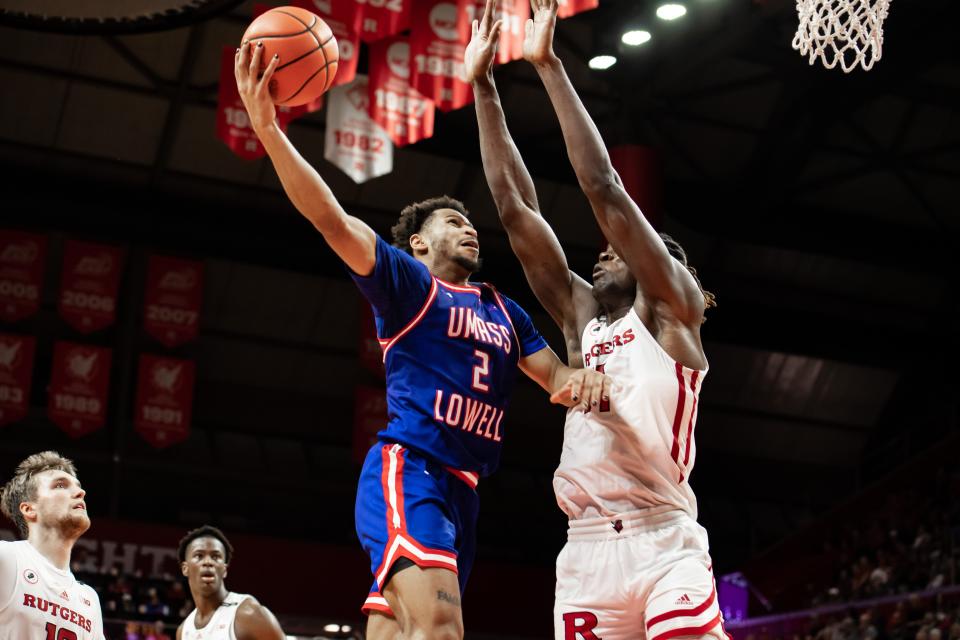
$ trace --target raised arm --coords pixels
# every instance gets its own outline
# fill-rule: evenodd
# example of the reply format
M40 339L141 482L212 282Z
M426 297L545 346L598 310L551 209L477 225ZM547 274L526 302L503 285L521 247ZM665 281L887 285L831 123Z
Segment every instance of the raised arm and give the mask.
M474 91L484 172L502 223L508 234L512 249L520 261L527 279L537 298L568 337L579 339L580 324L578 320L576 299L583 298L589 307L593 303L589 285L569 270L565 255L554 232L540 213L533 181L508 130L492 72L501 26L501 20L493 21L496 0L487 0L483 18L473 23L472 38L465 52L465 66L467 77Z
M276 119L276 110L269 93L270 78L280 61L275 55L258 80L263 47L245 44L236 53L235 72L238 89L254 130L272 161L285 191L297 210L311 222L338 256L355 272L361 275L368 275L374 270L376 238L373 230L361 220L346 213L319 174L299 153L280 129Z
M639 208L626 192L614 168L599 131L573 87L552 47L558 5L557 0L531 0L533 18L527 22L524 46L524 57L533 64L543 82L559 120L570 160L581 188L587 197L602 231L616 252L624 261L646 294L667 304L675 317L685 323L698 325L703 315L703 296L691 275L680 263L672 259L658 234L645 218Z

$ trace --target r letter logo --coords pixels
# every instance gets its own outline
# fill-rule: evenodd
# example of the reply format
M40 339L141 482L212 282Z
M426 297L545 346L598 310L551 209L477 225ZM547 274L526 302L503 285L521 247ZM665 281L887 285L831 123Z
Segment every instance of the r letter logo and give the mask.
M593 613L587 612L571 612L563 614L565 634L565 640L603 640L591 631L598 625L598 619Z

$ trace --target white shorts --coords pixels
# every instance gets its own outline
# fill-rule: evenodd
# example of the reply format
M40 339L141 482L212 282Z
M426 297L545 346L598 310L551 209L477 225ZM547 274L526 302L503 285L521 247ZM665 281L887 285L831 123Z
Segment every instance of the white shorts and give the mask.
M718 603L705 529L684 512L672 511L656 514L636 511L614 517L570 521L567 542L557 559L557 579L554 621L556 640L665 640L686 637L732 640L723 629L723 619Z

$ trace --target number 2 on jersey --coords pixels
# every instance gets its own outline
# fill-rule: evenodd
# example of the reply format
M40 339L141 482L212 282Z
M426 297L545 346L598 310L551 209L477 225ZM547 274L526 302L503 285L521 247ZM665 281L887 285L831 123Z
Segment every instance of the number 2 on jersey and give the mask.
M473 367L472 384L472 388L479 391L488 392L489 388L488 381L481 381L481 377L485 380L489 378L489 363L490 359L489 354L476 349L474 354L481 362Z
M46 636L45 640L78 640L78 637L76 633L68 629L64 628L57 629L56 625L48 622L45 628L46 632Z

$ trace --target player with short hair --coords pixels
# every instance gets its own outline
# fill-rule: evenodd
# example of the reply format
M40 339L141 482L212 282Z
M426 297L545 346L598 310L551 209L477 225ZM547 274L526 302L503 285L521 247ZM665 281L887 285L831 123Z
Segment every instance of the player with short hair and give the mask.
M367 637L373 640L398 637L458 640L464 636L460 599L473 562L478 505L477 482L496 469L505 432L504 416L518 368L549 392L553 402L586 407L606 394L606 376L563 365L539 334L525 310L491 286L469 281L480 266L480 244L464 204L449 197L432 198L406 207L393 229L393 246L378 237L366 223L346 213L322 178L300 155L278 127L268 84L278 61L272 60L258 81L261 47L239 49L235 69L239 91L254 129L275 166L284 189L296 207L317 229L350 270L350 275L373 307L386 370L388 423L365 459L359 483L355 514L358 537L370 558L374 581L362 610L369 614Z
M77 581L70 570L71 552L76 542L91 525L74 463L51 450L29 456L18 465L13 476L0 491L0 509L16 526L22 540L15 542L0 541L0 640L102 640L104 636L101 608L97 594L90 586Z
M507 128L491 70L501 23L493 20L495 1L489 0L482 20L475 22L465 57L466 74L474 89L484 169L503 224L535 294L563 332L570 364L608 372L615 382L609 400L590 412L567 412L561 460L553 481L558 503L569 518L568 541L557 560L555 637L559 639L607 640L724 637L705 531L696 521L697 502L688 480L697 454L693 439L699 391L708 367L699 333L705 309L714 305L713 295L703 290L681 247L669 235L657 234L623 188L597 130L551 49L558 1L532 0L533 18L526 25L524 57L535 65L558 115L572 166L609 244L594 269L592 285L570 270L555 233L540 213L534 186Z
M187 579L195 608L177 629L176 640L284 640L286 637L274 615L251 595L234 593L227 590L224 582L233 554L233 547L222 531L217 528L206 525L190 531L179 541L178 556L182 573Z

